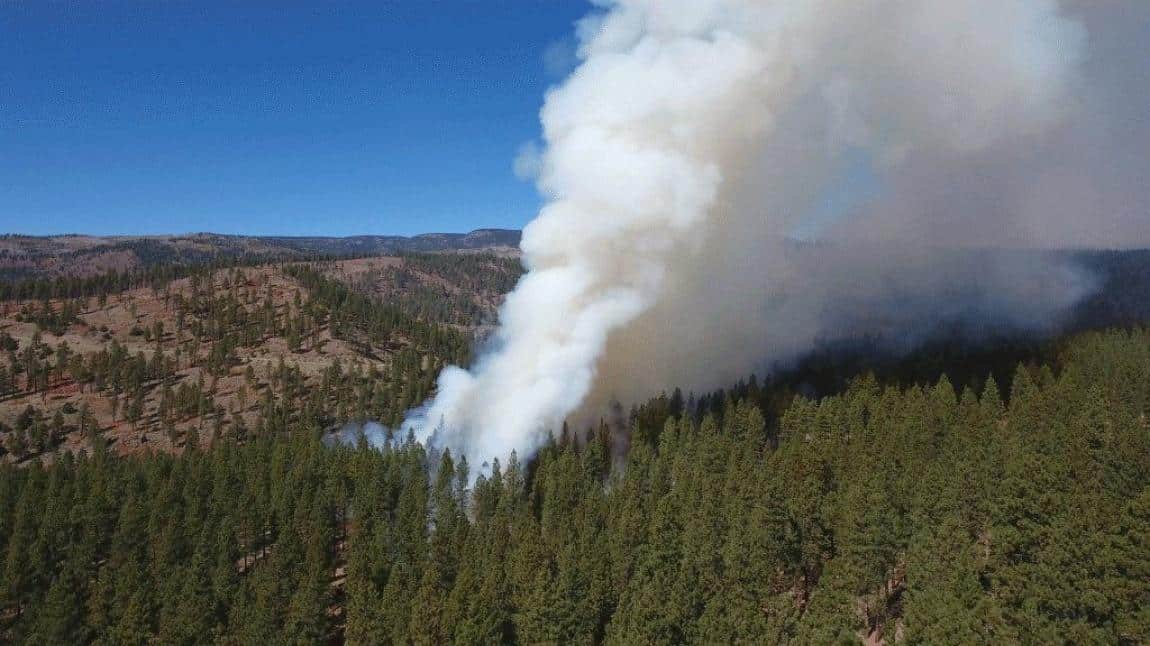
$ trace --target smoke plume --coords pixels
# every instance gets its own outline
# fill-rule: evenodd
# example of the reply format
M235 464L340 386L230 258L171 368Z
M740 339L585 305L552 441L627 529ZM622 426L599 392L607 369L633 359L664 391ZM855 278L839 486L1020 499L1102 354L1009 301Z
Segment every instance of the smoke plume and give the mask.
M818 340L850 336L869 327L903 335L962 318L1042 329L1092 288L1089 275L1026 250L1136 245L1147 243L1148 40L1150 8L1136 0L962 0L600 0L596 11L577 25L579 66L547 95L541 114L544 145L518 168L533 173L548 203L524 231L522 248L528 272L505 302L490 350L469 370L453 367L441 373L436 398L405 421L422 441L464 452L474 464L517 450L527 454L564 421L598 417L611 399L630 402L673 386L708 389L809 349Z

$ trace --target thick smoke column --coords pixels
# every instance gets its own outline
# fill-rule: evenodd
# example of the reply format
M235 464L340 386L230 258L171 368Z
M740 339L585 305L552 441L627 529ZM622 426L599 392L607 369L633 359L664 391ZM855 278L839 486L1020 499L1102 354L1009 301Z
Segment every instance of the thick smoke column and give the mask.
M1122 61L1128 50L1093 51L1090 38L1150 13L1136 2L1062 3L1051 0L967 0L947 3L916 0L608 0L578 26L581 64L563 84L549 92L541 115L545 148L537 160L538 184L549 202L524 232L522 247L528 272L504 304L491 350L469 371L453 367L442 372L436 399L405 421L421 440L465 452L474 463L536 448L544 435L582 413L597 415L612 397L628 401L674 385L704 389L743 376L767 360L790 357L824 337L845 333L859 310L843 303L883 303L896 284L904 323L919 325L945 297L973 300L980 313L1027 324L1060 312L1090 287L1074 270L985 254L974 264L939 252L943 248L1127 244L1145 217L1144 148L1110 129L1114 119L1137 117L1146 104L1108 114L1116 99L1106 93L1129 79L1121 67L1096 74L1101 60ZM1103 150L1123 151L1137 163L1113 178ZM1111 196L1100 212L1086 195L1092 190ZM1145 35L1136 29L1124 35L1135 48ZM1143 76L1128 93L1145 99ZM1146 144L1144 123L1132 138Z

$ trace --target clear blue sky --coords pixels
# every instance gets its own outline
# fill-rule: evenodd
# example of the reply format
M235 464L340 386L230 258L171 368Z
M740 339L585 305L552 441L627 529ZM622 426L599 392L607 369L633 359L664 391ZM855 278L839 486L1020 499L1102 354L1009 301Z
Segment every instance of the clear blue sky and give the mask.
M0 232L43 234L68 232L141 234L202 231L249 234L330 235L464 231L479 227L520 227L533 216L539 201L533 186L514 177L511 164L520 145L539 135L538 112L546 87L559 80L554 53L570 47L573 22L591 9L585 0L422 0L355 2L269 0L265 2L34 0L0 3Z

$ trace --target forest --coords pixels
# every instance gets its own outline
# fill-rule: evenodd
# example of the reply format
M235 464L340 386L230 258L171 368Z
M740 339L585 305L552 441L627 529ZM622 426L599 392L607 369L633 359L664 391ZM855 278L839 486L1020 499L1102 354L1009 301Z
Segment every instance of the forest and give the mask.
M775 373L705 395L673 391L611 415L594 428L562 428L538 454L478 465L424 448L396 429L392 446L333 441L332 425L372 419L391 425L431 393L439 366L468 361L481 324L520 274L516 260L483 254L409 255L391 258L173 267L7 286L0 344L0 642L35 644L487 643L1061 643L1140 644L1150 639L1150 333L1144 328L1146 263L1133 254L1089 256L1104 288L1076 311L1061 338L1005 336L976 343L944 336L905 355L883 355L881 339L826 346Z
M565 430L537 456L479 468L406 441L387 449L325 444L316 425L286 418L252 438L227 437L204 449L114 458L97 442L91 454L64 455L52 464L0 467L1 596L4 640L25 643L593 643L857 643L862 639L914 643L1145 643L1150 628L1150 331L1089 332L1058 342L1048 363L1019 364L1008 382L958 388L945 376L920 384L863 374L832 396L803 399L786 384L752 380L707 396L663 395L629 411L625 435L607 429Z

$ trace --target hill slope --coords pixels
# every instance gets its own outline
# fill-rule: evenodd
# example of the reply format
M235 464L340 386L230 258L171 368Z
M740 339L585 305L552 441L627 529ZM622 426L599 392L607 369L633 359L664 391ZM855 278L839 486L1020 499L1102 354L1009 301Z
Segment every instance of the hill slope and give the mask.
M494 316L495 308L522 271L516 259L486 254L450 253L196 270L186 277L79 297L0 301L0 459L19 461L63 451L89 451L94 441L110 443L119 454L148 450L180 451L194 434L197 445L219 436L262 434L274 418L323 426L356 418L395 421L430 393L436 374L445 363L465 363L475 337Z

